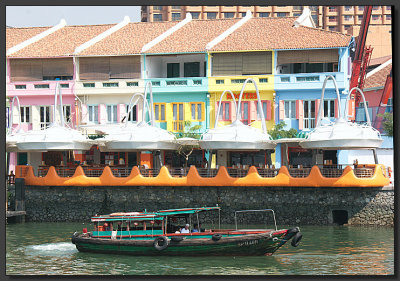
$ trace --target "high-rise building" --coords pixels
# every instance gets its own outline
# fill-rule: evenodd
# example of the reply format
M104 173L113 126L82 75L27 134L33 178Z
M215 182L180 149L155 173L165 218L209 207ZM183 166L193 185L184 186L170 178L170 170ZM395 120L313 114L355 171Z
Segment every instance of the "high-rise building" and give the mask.
M351 35L357 37L361 23L365 6L142 6L141 11L141 18L142 22L168 21L179 21L185 18L186 13L190 12L193 19L213 19L236 18L241 18L245 16L247 11L250 10L254 17L297 17L301 15L304 8L309 8L316 27L331 31L335 31ZM374 34L374 38L389 39L390 41L386 45L382 45L382 42L368 40L374 49L372 56L374 58L391 54L391 6L373 6L370 24L370 29Z

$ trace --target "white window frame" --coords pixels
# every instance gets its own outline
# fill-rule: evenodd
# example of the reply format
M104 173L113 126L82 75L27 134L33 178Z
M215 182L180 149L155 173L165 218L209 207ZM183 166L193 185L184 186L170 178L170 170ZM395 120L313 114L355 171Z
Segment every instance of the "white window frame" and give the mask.
M91 104L93 105L88 105L88 122L94 124L99 124L99 106L97 105ZM97 120L95 120L96 114L97 111Z
M45 129L46 128L51 124L52 120L52 110L51 112L52 107L48 105L41 105L43 106L39 106L39 120L41 128L41 129ZM47 120L42 121L42 108L44 108L44 114L43 119L45 119L46 115L46 111L48 111L49 118L48 122Z
M126 107L126 118L128 119L124 120L127 122L136 123L138 122L138 106L136 105L133 106L131 110L132 114L129 116L128 112L129 110L129 104L127 104ZM136 108L136 112L135 116L133 116L133 112L134 108ZM136 120L133 120L134 119Z
M335 118L335 99L326 99L328 100L324 100L324 114L323 118L327 117L328 118ZM325 104L327 101L327 110L325 110ZM333 109L332 111L331 105L333 105ZM319 111L319 108L318 109Z
M115 104L108 104L107 106L106 104L107 119L107 123L117 123L118 121L118 106Z
M71 119L72 114L71 109L71 105L63 105L63 109L64 121L67 123L72 123L72 117ZM67 111L67 109L69 106L69 116L66 115Z
M303 100L303 128L311 130L311 129L315 128L316 119L315 114L315 100ZM306 117L306 113L305 106L308 102L308 117ZM312 108L312 104L314 103L314 117L311 117Z
M284 113L285 111L284 119L296 119L296 101L294 100L284 100ZM288 110L286 110L286 104L288 104ZM295 110L292 110L293 109Z
M27 124L31 123L31 107L29 106L20 106L21 122L22 123L29 123ZM28 117L26 114L26 109L28 109ZM26 120L27 119L29 120Z

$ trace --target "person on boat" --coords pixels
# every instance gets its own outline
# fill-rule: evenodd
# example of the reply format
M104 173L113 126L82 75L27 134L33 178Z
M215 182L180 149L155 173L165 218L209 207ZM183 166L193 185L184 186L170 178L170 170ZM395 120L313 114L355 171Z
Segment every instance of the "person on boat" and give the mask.
M104 223L103 227L104 225L104 231L109 231L109 227L108 223Z
M176 235L177 234L181 233L182 228L179 227L178 230L175 231Z
M194 228L192 229L192 233L197 232L202 232L200 230L200 226L196 223L195 225L194 223Z
M184 228L182 228L180 233L190 233L189 226L191 225L187 224L186 224Z
M203 158L202 167L203 168L207 168L208 166L208 162L206 158Z

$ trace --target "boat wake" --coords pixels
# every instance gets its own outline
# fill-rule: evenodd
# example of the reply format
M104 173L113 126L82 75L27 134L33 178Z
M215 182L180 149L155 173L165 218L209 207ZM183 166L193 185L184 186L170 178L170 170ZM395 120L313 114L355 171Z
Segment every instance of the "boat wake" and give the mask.
M37 255L54 256L58 256L72 254L77 253L78 251L75 246L71 243L67 242L61 242L57 243L49 243L38 245L34 245L26 246L25 252L30 255Z

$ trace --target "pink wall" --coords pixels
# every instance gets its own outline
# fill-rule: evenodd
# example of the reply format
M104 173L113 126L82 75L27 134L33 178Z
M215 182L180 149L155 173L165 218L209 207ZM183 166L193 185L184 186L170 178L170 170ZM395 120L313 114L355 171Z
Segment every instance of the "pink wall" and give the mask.
M383 89L379 89L379 90L368 91L364 91L364 93L366 101L368 101L368 106L371 107L375 107L379 106L379 105L383 91ZM359 101L362 101L362 97L361 100Z

